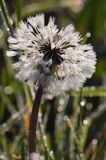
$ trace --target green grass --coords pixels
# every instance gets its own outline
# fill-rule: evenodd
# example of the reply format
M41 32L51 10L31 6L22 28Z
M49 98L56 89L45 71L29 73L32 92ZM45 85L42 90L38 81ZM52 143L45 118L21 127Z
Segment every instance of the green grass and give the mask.
M106 139L104 135L106 134L106 120L105 116L106 112L106 86L102 83L97 87L94 87L98 85L94 83L97 81L95 80L90 87L83 87L82 92L79 90L69 90L63 95L58 96L51 100L47 100L43 101L40 107L39 116L39 122L37 128L37 152L44 156L46 160L105 160L106 150ZM86 32L94 30L94 26L92 24L93 18L90 13L92 7L91 4L94 4L94 0L91 0L89 6L86 2L83 9L79 13L75 13L71 11L69 7L63 7L60 1L50 1L36 2L28 1L27 5L24 0L15 0L15 2L12 2L14 7L11 15L8 9L10 7L6 5L4 0L0 0L1 11L2 15L3 25L0 30L4 34L0 38L0 53L0 58L3 57L3 61L0 59L0 125L0 158L6 160L28 160L28 127L30 114L32 107L33 102L33 98L30 90L28 86L24 83L17 81L14 77L14 72L12 68L12 60L6 56L6 51L8 48L7 41L7 37L13 34L14 29L18 27L19 21L27 16L34 15L39 12L44 12L45 10L46 15L52 14L52 13L56 15L58 20L59 25L65 24L71 21L75 22L77 28L82 31L84 35L86 30ZM90 41L94 43L97 48L98 41L102 43L102 41L104 38L103 33L100 32L100 28L104 28L103 24L105 17L100 18L101 16L98 11L99 9L99 3L102 8L105 1L96 0L99 2L95 4L97 9L97 17L95 14L95 26L99 25L93 34L94 38L91 37L88 41ZM98 60L98 66L99 64L99 59L102 60L102 54L106 54L106 49L98 52L102 53ZM95 79L99 79L103 80L105 76L104 71L100 77L95 76L94 80ZM13 24L11 23L11 19L13 20ZM94 75L98 75L97 71ZM103 69L101 68L101 74Z

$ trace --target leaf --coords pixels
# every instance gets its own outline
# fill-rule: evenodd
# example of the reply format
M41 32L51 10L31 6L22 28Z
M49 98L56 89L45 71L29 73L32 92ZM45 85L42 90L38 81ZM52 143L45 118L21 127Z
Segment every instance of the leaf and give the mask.
M22 12L22 0L15 0L16 8L16 27L18 27L19 22L21 18Z
M83 87L82 90L82 96L91 96L89 97L98 96L106 96L106 88L102 87L94 88L96 87ZM66 92L67 94L76 95L80 94L80 90L76 91L75 90L71 90Z
M13 34L12 23L10 22L12 22L8 14L7 8L4 0L0 0L0 6L2 14L4 20L5 26L7 31L11 33L12 36Z

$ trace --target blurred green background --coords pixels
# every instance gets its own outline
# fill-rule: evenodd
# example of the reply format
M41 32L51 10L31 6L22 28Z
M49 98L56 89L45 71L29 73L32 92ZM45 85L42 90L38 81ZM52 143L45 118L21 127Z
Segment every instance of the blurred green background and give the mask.
M28 144L27 142L30 113L33 102L33 98L30 91L29 87L15 79L15 72L12 67L12 62L17 60L6 57L6 51L8 48L7 39L9 35L13 34L14 29L17 28L20 20L25 20L27 16L34 16L38 13L45 13L45 21L48 22L49 15L56 17L56 24L60 27L58 28L64 27L68 24L73 23L78 31L84 36L92 34L87 39L87 43L91 43L94 47L97 57L96 71L92 78L87 81L81 91L68 91L63 97L62 95L43 101L42 102L40 110L37 131L37 152L44 156L44 160L106 160L106 70L106 0L4 0L6 1L0 0L0 74L0 160L28 160Z

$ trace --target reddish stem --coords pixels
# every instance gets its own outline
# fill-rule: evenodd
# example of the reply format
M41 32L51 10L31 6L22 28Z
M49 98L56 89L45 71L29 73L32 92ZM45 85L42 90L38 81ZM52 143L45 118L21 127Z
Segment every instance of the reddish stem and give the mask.
M36 152L36 128L37 124L38 114L40 104L42 95L43 94L43 90L42 86L39 86L37 90L33 105L33 106L30 119L29 134L29 155L34 152Z

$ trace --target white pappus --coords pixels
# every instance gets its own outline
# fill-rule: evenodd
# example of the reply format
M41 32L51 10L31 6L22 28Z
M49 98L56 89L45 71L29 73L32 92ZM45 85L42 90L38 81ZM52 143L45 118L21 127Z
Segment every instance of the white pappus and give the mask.
M13 65L16 70L16 78L22 81L26 82L32 86L36 86L41 85L45 88L45 92L55 95L62 93L66 90L73 89L78 89L82 86L86 79L91 77L95 70L96 58L95 52L93 51L93 47L89 44L82 45L81 42L83 38L81 37L79 32L76 32L74 26L71 24L59 30L55 22L54 18L50 17L47 26L45 23L44 14L40 14L33 17L29 17L26 22L21 21L18 28L15 32L13 37L8 38L9 47L9 51L7 51L7 55L11 57L14 56L18 56L18 61Z

